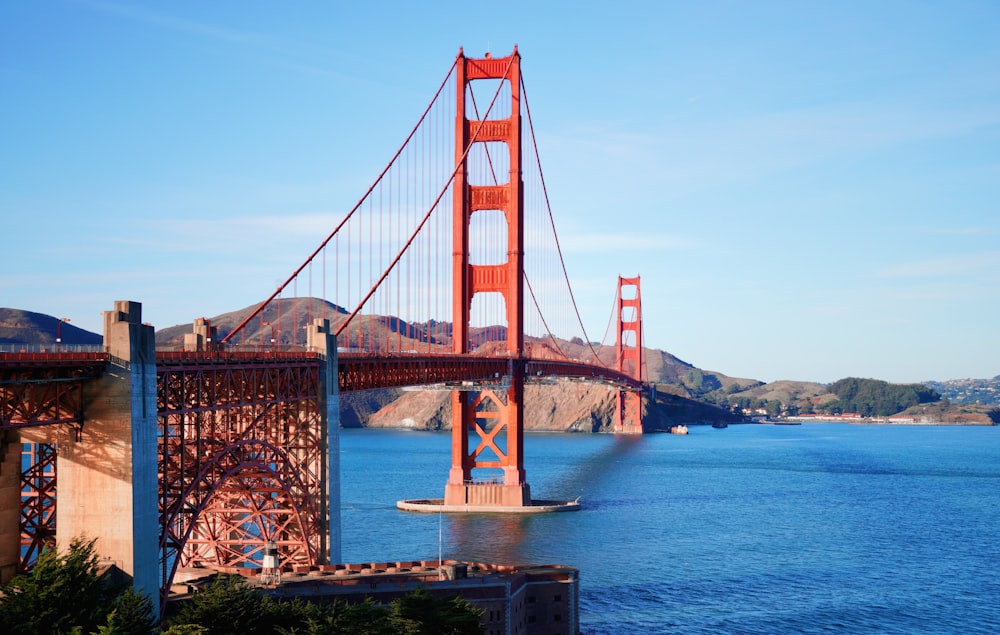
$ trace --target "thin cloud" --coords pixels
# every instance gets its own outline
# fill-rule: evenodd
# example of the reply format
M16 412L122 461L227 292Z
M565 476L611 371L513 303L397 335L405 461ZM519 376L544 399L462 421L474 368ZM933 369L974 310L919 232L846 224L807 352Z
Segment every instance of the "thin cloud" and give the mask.
M984 252L945 258L935 258L901 263L882 269L877 273L878 277L899 279L908 278L922 278L968 276L986 273L995 274L1000 266L1000 252Z
M583 252L587 253L604 252L667 250L685 250L697 247L697 241L684 236L633 234L589 234L587 235L572 235L559 239L565 252Z
M81 4L98 11L174 31L197 36L226 42L261 46L269 43L269 39L259 34L214 26L190 20L182 19L130 5L92 0L80 0Z
M996 234L996 229L983 226L971 226L969 227L918 227L911 230L915 233L927 235L942 236L991 236Z

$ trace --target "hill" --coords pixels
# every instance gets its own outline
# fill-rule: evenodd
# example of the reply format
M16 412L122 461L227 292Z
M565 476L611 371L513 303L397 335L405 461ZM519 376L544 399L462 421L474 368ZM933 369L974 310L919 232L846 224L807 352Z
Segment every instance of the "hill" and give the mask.
M0 308L0 344L7 348L21 346L33 348L43 348L52 347L56 344L57 332L60 338L62 346L100 346L103 342L102 335L79 328L66 321L42 313L10 308Z
M280 345L305 345L305 328L314 317L326 317L335 330L346 318L348 313L341 307L317 298L281 299L277 306L270 306L248 323L232 343L252 346L267 343L273 335ZM410 323L391 316L365 316L359 328L351 327L353 337L360 328L365 340L402 342L403 350L426 350L430 338L433 350L451 350L451 324L446 322ZM592 361L596 355L602 364L609 365L614 361L615 347L588 344L577 338L570 340L558 338L553 340L526 337L526 343L536 357L567 357L586 362ZM647 381L656 384L675 384L692 371L701 372L692 365L664 351L646 348ZM220 338L225 337L256 309L256 304L208 318ZM156 346L163 348L178 347L183 344L184 335L193 331L190 324L172 326L156 330ZM470 338L480 347L496 347L496 340L507 335L502 327L472 328ZM729 386L733 381L760 384L755 380L733 380L720 374L720 378Z
M722 373L701 369L662 350L646 349L646 380L656 387L656 398L645 402L644 420L648 430L665 430L679 423L705 423L741 421L744 412L764 412L774 416L826 412L845 405L829 384L786 380L766 383L754 379L730 377ZM445 391L376 390L342 395L342 424L346 427L415 427L425 429L447 429L450 425L450 405ZM610 430L615 395L605 387L560 384L553 387L528 387L526 397L529 413L527 428L537 430L594 432ZM945 382L926 382L921 386L946 398L938 403L925 400L899 414L924 421L938 420L943 423L996 422L1000 415L1000 375L990 380L953 380ZM313 317L327 317L335 328L348 317L344 308L316 298L282 299L249 322L234 342L246 346L266 345L272 337L282 345L305 345L305 328ZM351 329L355 335L382 341L392 340L405 349L424 350L429 346L435 350L451 350L451 326L447 323L409 323L391 316L366 316L361 326ZM23 347L46 348L54 345L58 318L19 309L0 309L0 348ZM614 359L614 347L589 344L579 339L547 341L527 337L527 345L536 356L557 355L556 350L580 361L591 361L595 355L606 365ZM253 305L209 318L221 338L233 331L258 305ZM102 344L102 337L64 322L59 326L63 346ZM179 348L192 325L178 325L156 330L157 348ZM473 330L472 339L479 347L493 347L505 334L501 326Z
M944 381L928 381L923 384L936 391L944 398L954 404L976 404L996 406L1000 406L1000 375L987 379L960 379Z
M451 424L449 393L445 391L374 390L342 396L342 425L349 427L371 426L392 428L449 429ZM565 383L555 386L526 388L527 430L598 432L611 430L615 395L605 387ZM335 328L347 318L347 312L343 308L316 298L283 299L249 322L234 340L245 345L264 345L273 336L282 345L305 345L305 328L313 317L326 317ZM729 411L698 400L682 391L659 390L656 399L646 403L645 424L648 430L666 430L678 423L707 423L738 420ZM364 339L378 341L401 341L403 350L426 350L428 338L435 350L450 350L452 329L449 323L409 323L390 316L366 316L360 327ZM528 337L525 342L535 356L564 354L571 358L589 362L596 356L607 365L614 360L614 346L589 345L580 339L546 341ZM667 388L692 371L701 372L693 366L664 351L647 349L647 381ZM222 339L257 308L257 304L209 318ZM156 331L157 347L179 347L191 325L176 325ZM495 347L497 339L506 336L503 327L474 328L470 338L481 347ZM727 385L734 381L722 376Z

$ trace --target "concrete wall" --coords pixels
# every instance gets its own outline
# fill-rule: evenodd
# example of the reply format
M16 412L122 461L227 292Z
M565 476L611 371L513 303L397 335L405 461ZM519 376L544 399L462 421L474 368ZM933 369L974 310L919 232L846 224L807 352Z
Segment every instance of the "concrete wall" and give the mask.
M321 408L325 406L325 434L321 433L321 439L325 440L326 484L327 495L322 515L327 523L327 535L321 548L325 550L320 559L328 563L340 563L342 556L341 536L340 463L340 445L339 441L340 421L339 378L336 338L331 332L329 320L318 317L307 331L307 349L326 355L326 363L321 370L320 379L322 393L321 400Z
M19 552L20 538L19 526L21 505L20 484L21 443L16 431L9 431L5 440L0 438L0 584L7 582L15 575L20 558Z
M141 304L116 301L115 311L105 312L105 348L115 360L90 390L94 397L88 400L85 423L79 440L68 438L58 446L57 545L63 551L75 537L96 538L95 551L103 561L112 562L132 577L137 589L147 594L158 607L159 591L159 527L158 518L156 374L153 327L141 324Z

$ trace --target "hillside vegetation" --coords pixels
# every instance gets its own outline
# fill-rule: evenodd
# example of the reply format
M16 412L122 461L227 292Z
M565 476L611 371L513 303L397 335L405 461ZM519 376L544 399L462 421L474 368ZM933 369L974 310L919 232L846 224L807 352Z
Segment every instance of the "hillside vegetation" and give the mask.
M881 380L850 378L846 378L829 385L829 391L837 396L837 400L827 403L824 407L826 412L854 412L866 417L894 415L912 406L940 401L941 397L936 391L920 384L896 385Z

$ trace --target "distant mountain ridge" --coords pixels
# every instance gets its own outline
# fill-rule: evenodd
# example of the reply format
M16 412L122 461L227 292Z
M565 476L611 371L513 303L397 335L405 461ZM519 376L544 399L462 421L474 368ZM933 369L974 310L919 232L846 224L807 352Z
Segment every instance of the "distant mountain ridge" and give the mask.
M56 345L57 333L62 345L69 346L81 345L98 346L103 343L103 336L74 326L70 322L45 314L24 310L8 308L0 308L0 345L44 347Z
M819 411L838 399L825 384L786 380L766 383L753 379L731 377L719 372L700 369L660 349L646 349L646 380L656 386L657 399L649 404L645 418L648 429L665 429L676 423L731 421L740 419L731 410L765 411L773 415ZM450 418L444 416L442 396L428 397L426 392L389 390L344 394L342 420L345 426L419 427L437 429L450 425ZM232 343L265 346L273 336L281 345L305 345L305 326L314 317L325 316L335 326L347 318L347 312L337 305L315 298L289 298L271 306L248 323ZM546 414L534 418L528 428L548 430L606 431L614 408L607 398L612 393L604 389L563 399L539 396L534 399ZM928 381L922 384L938 392L946 401L929 410L943 417L955 409L948 404L965 406L963 413L985 417L989 406L1000 405L1000 375L991 379L973 380ZM54 346L59 319L48 315L16 309L0 308L0 346ZM450 346L451 324L441 322L409 323L391 316L377 316L365 322L365 337L390 337L404 340L404 349L420 350L422 339L431 338L438 346ZM535 346L535 354L554 353L553 346L571 358L592 361L594 352L605 365L614 360L614 346L589 345L576 338L552 343L529 339L529 346ZM257 304L209 318L221 340L257 308ZM63 345L100 345L103 337L63 322L59 327ZM158 348L179 347L192 325L174 325L155 331ZM472 330L474 343L486 347L505 335L502 326Z

